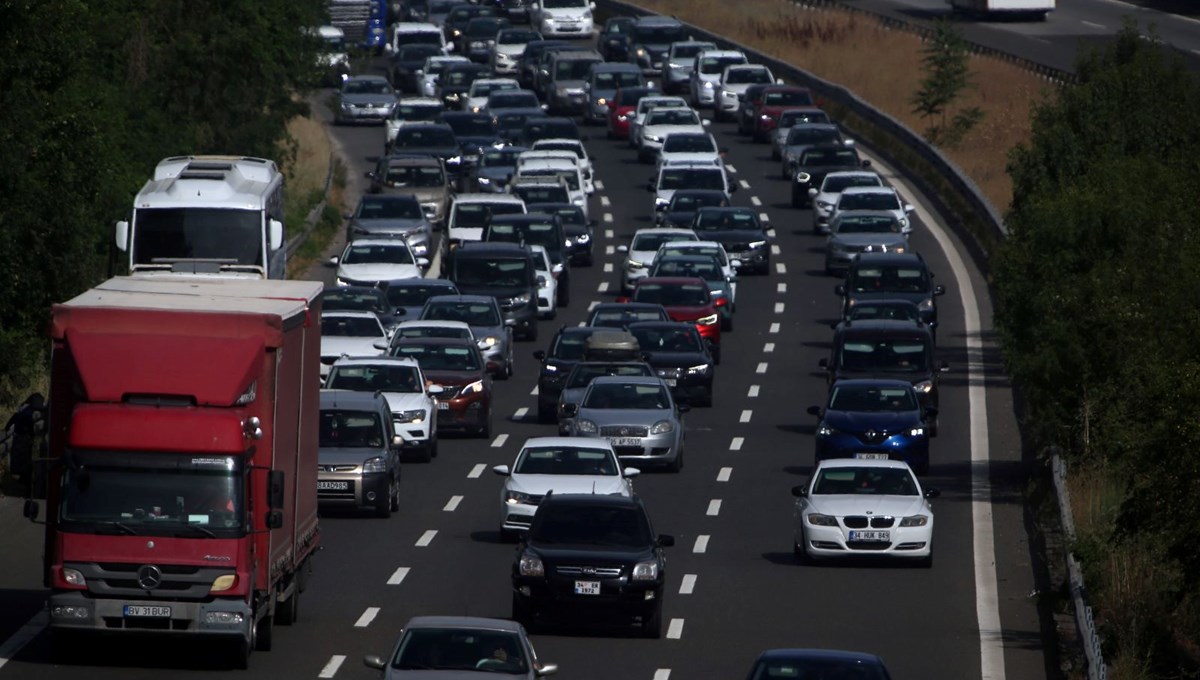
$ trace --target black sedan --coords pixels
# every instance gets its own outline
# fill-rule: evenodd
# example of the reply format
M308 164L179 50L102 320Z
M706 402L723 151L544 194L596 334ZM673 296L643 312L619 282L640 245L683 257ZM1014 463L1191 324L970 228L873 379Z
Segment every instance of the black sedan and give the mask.
M322 311L369 311L375 313L386 330L391 330L402 320L398 317L404 314L402 310L398 313L387 297L384 291L376 287L362 286L345 286L333 288L326 288L322 294Z
M646 361L667 384L678 401L699 406L711 407L713 402L715 366L709 343L699 335L694 323L650 321L630 324L626 329L636 337Z
M747 207L717 207L713 208L702 208L696 212L690 227L701 240L718 242L724 247L729 258L740 262L738 273L749 273L768 274L770 267L770 250L766 229L755 210Z

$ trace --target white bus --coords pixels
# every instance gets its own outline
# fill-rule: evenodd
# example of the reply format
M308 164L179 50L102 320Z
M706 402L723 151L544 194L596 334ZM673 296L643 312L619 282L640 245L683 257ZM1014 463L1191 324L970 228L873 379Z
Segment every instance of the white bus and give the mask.
M273 161L250 157L216 156L183 156L166 158L157 165L153 178L136 195L131 220L116 222L116 248L129 253L128 267L131 275L177 274L280 279L286 278L286 252L284 246L283 176Z
M1044 19L1049 12L1055 9L1056 0L946 0L954 10L985 17L1019 17L1028 16L1032 18Z

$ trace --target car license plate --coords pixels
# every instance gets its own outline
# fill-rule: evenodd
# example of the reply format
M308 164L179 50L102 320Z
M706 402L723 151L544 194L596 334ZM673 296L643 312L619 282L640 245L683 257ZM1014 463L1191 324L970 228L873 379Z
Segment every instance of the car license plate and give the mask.
M890 542L890 532L887 531L853 530L849 532L849 541L879 542Z
M674 387L677 386L677 379L673 378L664 378L664 382L670 387Z
M872 460L889 460L889 454L883 453L856 453L854 456L855 459Z
M438 402L437 406L438 410L449 410L449 403L447 402Z
M126 605L124 608L124 616L129 617L152 617L165 618L171 616L171 607L159 606Z
M578 595L600 595L600 581L575 581L574 588L574 593Z
M635 438L609 438L610 445L624 447L640 447L642 444L642 440Z
M325 480L323 481L318 481L317 486L318 490L341 491L345 491L349 489L349 481L331 481Z

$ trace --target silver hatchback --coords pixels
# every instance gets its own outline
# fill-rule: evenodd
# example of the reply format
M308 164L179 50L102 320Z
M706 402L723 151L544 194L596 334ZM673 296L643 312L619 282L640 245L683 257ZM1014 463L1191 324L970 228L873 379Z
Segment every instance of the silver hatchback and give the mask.
M675 403L670 388L659 377L615 376L600 376L592 380L573 415L572 432L574 436L600 437L608 440L621 460L664 466L672 472L680 471L684 461L684 426L681 414L688 410L687 405Z

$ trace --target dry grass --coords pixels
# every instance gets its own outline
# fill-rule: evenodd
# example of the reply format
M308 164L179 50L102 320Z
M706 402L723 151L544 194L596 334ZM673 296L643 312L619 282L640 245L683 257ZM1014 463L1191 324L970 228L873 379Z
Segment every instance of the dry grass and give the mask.
M292 160L283 167L286 178L285 202L288 206L288 214L292 213L292 207L303 209L305 213L323 196L326 179L329 171L332 152L332 146L326 126L320 121L311 117L296 117L287 124L287 131L295 146L295 153Z
M824 79L844 85L871 104L898 119L919 133L929 126L912 112L911 98L919 87L923 43L917 35L887 28L870 17L834 9L811 9L773 0L743 0L734 4L717 0L642 0L641 5L665 15L674 15L687 22L721 34L800 67ZM1009 149L1030 138L1030 105L1047 86L1046 80L1000 60L972 55L970 65L975 86L959 101L960 107L980 106L986 114L982 123L965 138L959 149L942 150L973 180L998 210L1006 210L1011 202L1012 184L1005 170Z

